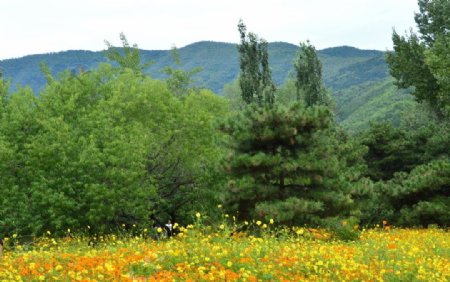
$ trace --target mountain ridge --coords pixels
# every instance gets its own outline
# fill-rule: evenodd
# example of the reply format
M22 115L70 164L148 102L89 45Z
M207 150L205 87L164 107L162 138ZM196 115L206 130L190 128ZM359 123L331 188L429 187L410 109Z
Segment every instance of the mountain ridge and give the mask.
M393 103L403 103L395 96L398 91L392 82L385 59L385 52L376 50L364 50L349 46L337 46L316 51L323 66L323 77L324 83L336 100L337 110L337 118L345 124L345 120L351 116L356 110L360 113L365 111L365 105L370 105L370 100L361 101L361 97L367 97L367 99L375 99L374 93L378 93ZM182 63L179 67L173 61L171 50L140 50L142 60L155 62L146 70L151 76L157 79L163 79L167 76L161 71L164 67L169 66L186 70L199 67L203 69L194 76L198 87L208 88L220 95L224 86L235 80L239 73L239 61L237 44L212 41L198 41L177 49ZM82 67L86 69L96 68L101 62L108 62L103 51L75 50L69 50L53 53L28 55L20 58L3 60L0 61L0 66L6 79L10 79L13 91L18 86L29 85L35 93L39 92L46 83L44 75L40 69L40 63L44 61L54 75L67 69L78 69ZM293 72L293 63L299 46L284 42L273 42L268 44L269 59L273 77L276 84L280 85L288 79ZM370 89L389 80L391 81L382 87L387 90L381 93ZM347 103L353 99L359 103ZM378 101L378 105L390 104ZM363 127L369 121L363 121ZM366 112L374 112L373 108ZM396 116L390 113L386 116Z

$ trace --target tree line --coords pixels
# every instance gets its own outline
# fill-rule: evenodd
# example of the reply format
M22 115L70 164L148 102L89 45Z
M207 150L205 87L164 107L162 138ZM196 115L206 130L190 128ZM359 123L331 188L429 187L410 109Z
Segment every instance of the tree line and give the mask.
M190 223L199 211L208 214L205 224L213 224L221 216L216 207L220 203L240 220L263 219L285 224L333 227L344 221L369 226L385 220L399 226L449 226L450 147L448 57L450 4L444 0L418 0L420 11L415 17L420 33L401 36L393 34L394 50L387 57L391 73L399 87L410 89L417 102L416 111L403 114L399 127L388 123L375 123L367 130L354 135L345 131L335 121L333 100L322 82L321 64L314 46L308 42L300 43L291 78L277 90L272 80L266 41L248 31L243 21L238 23L240 71L232 96L223 98L207 90L193 87L191 76L200 70L185 71L175 68L166 68L167 80L155 80L144 72L150 63L142 61L136 45L131 45L122 34L122 49L109 44L105 54L109 61L92 70L68 70L55 77L42 65L48 83L37 96L27 86L10 94L8 81L0 79L0 237L15 234L40 236L47 231L62 235L69 229L97 233L114 233L120 228L145 227L170 220L185 224ZM175 62L180 62L175 48L173 54Z

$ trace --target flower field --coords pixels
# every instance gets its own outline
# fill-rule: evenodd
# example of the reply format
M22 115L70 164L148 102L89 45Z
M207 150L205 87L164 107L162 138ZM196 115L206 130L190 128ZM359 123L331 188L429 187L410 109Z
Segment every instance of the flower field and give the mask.
M450 281L450 237L448 231L437 229L384 229L380 228L361 231L359 240L348 242L334 240L317 230L294 228L274 231L269 222L259 236L255 236L239 233L232 235L222 225L215 230L204 228L200 230L195 227L183 228L178 235L169 239L155 240L143 235L99 238L96 245L90 247L86 238L69 237L60 239L42 238L32 244L13 245L14 238L7 238L3 255L0 259L0 281Z

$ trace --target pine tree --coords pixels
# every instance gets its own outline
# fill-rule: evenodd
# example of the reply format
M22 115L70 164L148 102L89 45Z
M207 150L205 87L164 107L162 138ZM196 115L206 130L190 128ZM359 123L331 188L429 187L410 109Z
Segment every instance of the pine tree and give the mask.
M260 217L268 219L272 218L282 223L297 224L319 224L329 218L341 215L349 215L352 203L349 193L349 182L346 178L345 163L339 158L338 141L328 129L332 126L332 116L328 108L320 106L306 107L300 103L296 103L287 108L275 106L269 110L255 106L246 109L236 118L221 127L231 137L230 146L232 151L226 161L225 169L230 175L228 202L238 210L241 219Z
M385 183L378 183L378 188L383 196L381 198L387 201L386 210L390 212L387 219L393 224L401 226L420 226L425 227L431 224L448 227L450 222L450 192L449 188L450 178L450 159L434 160L427 164L418 166L409 173L398 173L395 178Z

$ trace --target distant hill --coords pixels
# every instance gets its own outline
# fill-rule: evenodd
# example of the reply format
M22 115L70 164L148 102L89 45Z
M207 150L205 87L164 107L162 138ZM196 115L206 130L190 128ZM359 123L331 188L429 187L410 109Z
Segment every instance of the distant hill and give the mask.
M325 85L330 89L336 101L337 109L337 117L346 127L353 129L366 127L368 120L366 106L372 107L376 112L377 119L391 118L395 120L399 109L405 108L411 102L408 94L396 95L397 91L393 85L384 58L384 52L373 50L361 50L353 47L343 46L319 50L318 54L323 66L323 76ZM220 95L224 85L231 82L238 77L239 69L239 62L236 44L206 41L201 41L178 49L183 69L192 69L200 66L203 70L196 75L197 84L202 87L209 88ZM37 94L45 83L45 79L40 70L40 63L44 61L54 74L67 69L92 69L102 62L106 62L105 53L80 50L62 52L28 56L0 61L0 66L5 77L11 79L13 87L29 85ZM269 43L269 56L274 80L278 84L282 84L293 70L292 64L299 46L282 42ZM169 50L141 50L141 55L144 61L153 60L154 64L147 70L153 78L165 78L160 70L167 66L175 66ZM374 99L381 99L375 108L373 107ZM402 106L392 108L393 102ZM381 110L380 106L387 107Z

